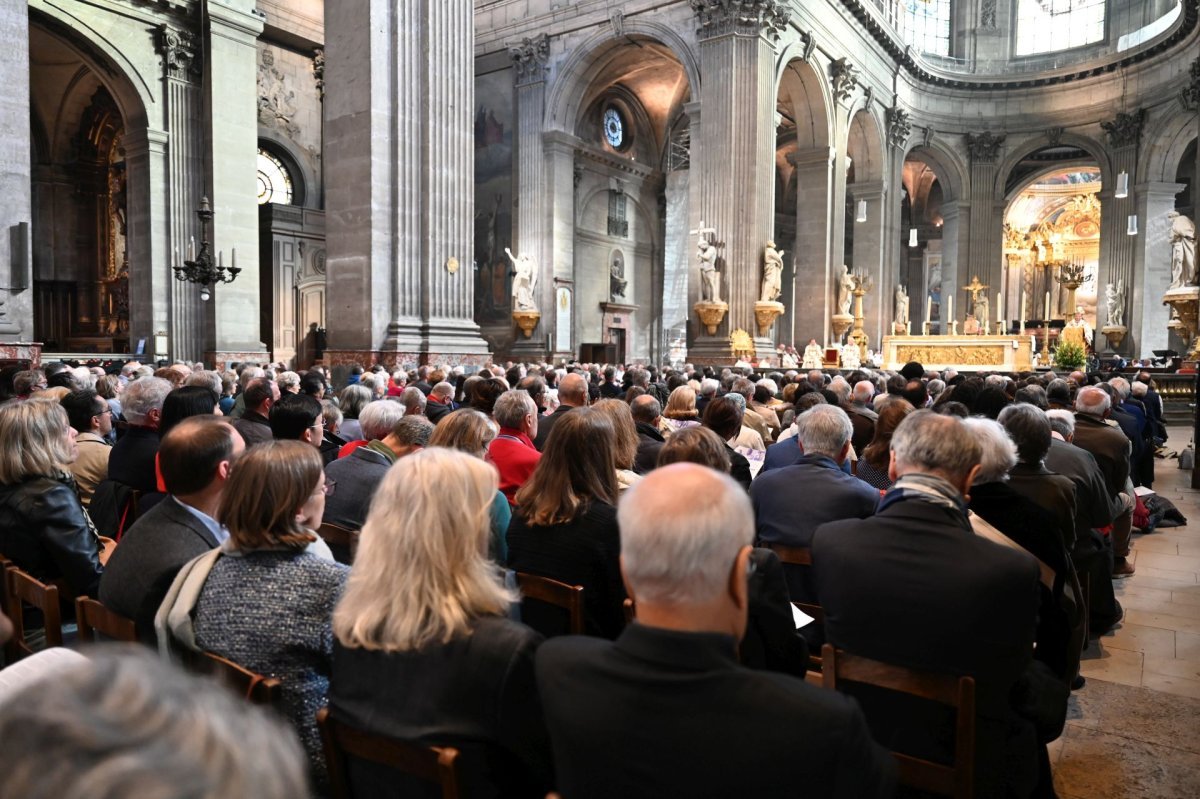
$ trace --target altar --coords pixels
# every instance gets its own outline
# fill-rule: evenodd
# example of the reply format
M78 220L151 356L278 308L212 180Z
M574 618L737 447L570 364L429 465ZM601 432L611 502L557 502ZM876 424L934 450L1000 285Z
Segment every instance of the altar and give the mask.
M895 335L884 337L882 346L883 368L897 371L910 361L920 362L926 369L941 370L951 368L961 371L985 371L1018 372L1032 370L1033 343L1031 336L1003 335L976 335L964 336L942 335Z

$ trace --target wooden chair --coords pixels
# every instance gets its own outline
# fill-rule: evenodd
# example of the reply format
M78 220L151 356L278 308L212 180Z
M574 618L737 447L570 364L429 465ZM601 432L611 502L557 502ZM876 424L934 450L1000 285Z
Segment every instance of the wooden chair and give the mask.
M763 542L762 546L770 549L776 553L783 564L787 565L811 568L812 564L811 548L806 547L790 546L774 543ZM823 624L824 620L824 615L822 607L813 603L792 602L797 608L815 619L816 623Z
M138 640L134 621L111 610L98 601L85 597L78 597L75 601L78 642L83 643L93 643L105 641L115 641L136 643Z
M262 675L245 668L225 658L209 652L189 653L185 662L194 671L212 676L253 704L278 707L280 702L282 685L279 679Z
M450 747L427 747L360 730L333 718L328 708L322 708L317 714L317 724L321 734L334 799L355 799L350 786L347 759L351 757L375 763L440 787L442 799L458 799L460 778L457 767L458 750Z
M360 531L327 522L321 525L317 532L328 545L337 560L348 565L352 564L355 557L360 536Z
M42 612L46 647L63 646L62 621L59 599L59 586L53 583L42 583L14 566L9 562L4 571L6 611L14 627L12 638L5 650L7 663L11 663L36 652L24 640L24 605L29 605Z
M837 690L839 681L854 682L878 687L946 705L956 710L955 750L953 764L946 765L894 752L901 785L958 799L970 799L973 795L975 738L975 683L972 677L949 675L900 667L848 653L827 643L822 650L822 682L825 689Z
M525 573L517 572L516 576L518 585L524 599L533 599L565 610L569 617L569 633L575 635L584 634L583 587L578 585L570 585L552 579Z

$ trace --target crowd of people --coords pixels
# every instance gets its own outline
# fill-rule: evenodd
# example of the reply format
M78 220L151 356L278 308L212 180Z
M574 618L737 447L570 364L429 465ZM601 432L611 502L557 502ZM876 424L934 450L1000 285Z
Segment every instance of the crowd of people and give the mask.
M528 364L406 370L353 367L336 388L327 370L244 364L224 373L182 363L152 367L133 362L108 368L58 364L0 371L0 554L16 568L132 620L144 651L43 652L0 670L0 738L23 743L0 747L0 771L29 782L55 770L59 796L127 796L135 788L191 778L213 788L190 795L297 796L296 784L323 796L330 781L315 714L322 708L353 727L411 742L457 747L466 796L777 796L803 789L817 796L891 797L897 776L889 750L946 761L954 751L946 715L868 690L826 691L805 680L824 644L899 666L974 677L976 688L976 796L1054 796L1046 745L1060 734L1084 646L1124 617L1111 583L1134 572L1129 557L1139 486L1152 487L1156 451L1167 434L1151 375L937 373L912 362L897 372ZM278 736L278 721L225 700L147 654L152 646L170 663L190 652L210 652L282 683L280 714L295 735ZM582 587L583 635L570 635L561 610L520 596L518 574ZM403 785L384 769L352 762L357 796L394 796ZM39 616L26 611L19 627L35 649L46 631ZM821 619L797 626L792 603L821 607ZM121 774L99 787L87 781L120 759ZM779 555L797 549L810 553L811 566Z

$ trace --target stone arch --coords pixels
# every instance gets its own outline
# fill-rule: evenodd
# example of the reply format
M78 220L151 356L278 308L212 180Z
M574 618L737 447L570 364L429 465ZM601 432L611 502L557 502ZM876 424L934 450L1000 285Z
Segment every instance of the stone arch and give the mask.
M293 194L292 205L299 207L316 207L313 187L317 185L315 176L293 152L295 145L291 140L273 130L260 128L258 132L258 142L260 147L280 159L290 172L293 180Z
M554 69L554 76L546 96L543 129L572 132L581 111L580 107L590 87L604 70L606 56L619 48L629 44L631 38L639 36L656 41L668 48L681 64L693 99L698 97L701 83L699 65L691 44L676 31L667 25L638 18L624 20L622 34L618 36L611 26L597 31L576 46L566 58Z
M833 132L832 99L829 95L827 82L810 62L800 59L792 59L782 67L777 85L777 105L789 112L795 124L797 149L829 148L832 144Z
M1099 166L1091 156L1080 159L1074 159L1052 163L1022 177L1019 183L1015 184L1014 188L1004 193L1004 200L1006 212L1019 195L1032 184L1053 173L1076 167L1082 168Z
M871 109L864 107L852 113L847 133L846 153L853 159L855 182L875 181L884 179L887 168L887 154L882 135L882 126Z
M1111 186L1114 179L1111 161L1104 146L1092 138L1064 131L1053 140L1045 132L1025 139L1011 148L996 170L995 196L998 201L1004 199L1006 186L1012 172L1020 162L1030 155L1044 148L1059 146L1072 146L1087 152L1099 167L1103 186Z
M906 152L903 160L915 159L923 162L933 168L941 182L944 202L960 201L965 198L967 166L959 156L945 147L938 141L934 140L927 144L916 144Z
M1197 138L1196 114L1194 110L1179 109L1152 127L1148 126L1142 135L1150 139L1148 146L1142 148L1142 156L1139 160L1137 176L1139 181L1174 182L1177 167L1191 141ZM1152 131L1158 134L1153 136Z

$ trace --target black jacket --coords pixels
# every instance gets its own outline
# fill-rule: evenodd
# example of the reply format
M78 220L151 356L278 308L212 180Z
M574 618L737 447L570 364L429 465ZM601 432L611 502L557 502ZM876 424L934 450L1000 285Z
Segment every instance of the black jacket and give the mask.
M634 470L640 474L645 474L656 468L658 455L665 443L665 438L654 426L643 422L635 422L638 435L638 448L634 466Z
M78 595L96 596L103 568L99 560L99 539L89 524L72 479L68 476L58 478L35 476L20 483L0 486L0 553L13 561L16 567L42 581L64 579L71 593L65 600Z
M506 619L491 617L475 620L472 633L445 643L431 644L418 651L386 652L344 647L335 642L329 700L333 716L357 727L425 745L450 745L460 750L464 797L544 797L552 785L550 747L534 677L534 656L542 637L525 626ZM399 775L355 761L350 772L357 796L381 797L422 796L427 794L404 791L407 786Z
M546 442L554 425L562 415L572 410L574 406L561 405L551 414L547 415L543 415L538 418L538 429L537 434L533 441L535 447L539 452L543 450Z
M552 740L558 791L568 799L666 797L710 798L823 796L862 799L891 796L895 768L891 756L873 743L860 710L845 696L814 687L792 676L748 669L736 662L734 638L722 634L677 632L634 623L614 642L579 636L550 639L537 653L537 679Z
M124 484L145 494L158 492L155 463L160 443L160 437L157 431L146 427L131 426L112 448L109 460L108 479Z

